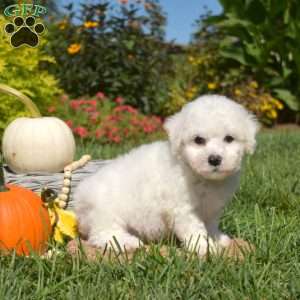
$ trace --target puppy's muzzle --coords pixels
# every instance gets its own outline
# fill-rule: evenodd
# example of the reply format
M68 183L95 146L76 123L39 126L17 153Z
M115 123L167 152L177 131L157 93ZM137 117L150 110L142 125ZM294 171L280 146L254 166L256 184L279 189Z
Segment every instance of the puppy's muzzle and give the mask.
M210 155L208 158L208 163L212 166L216 167L220 165L222 161L222 157L219 155Z

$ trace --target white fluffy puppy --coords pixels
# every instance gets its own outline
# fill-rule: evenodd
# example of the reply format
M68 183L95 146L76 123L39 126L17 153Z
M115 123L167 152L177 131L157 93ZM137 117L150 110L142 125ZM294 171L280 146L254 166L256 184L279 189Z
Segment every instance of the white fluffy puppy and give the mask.
M223 96L209 96L200 97L187 105L178 113L166 120L164 127L168 133L169 141L160 141L138 147L127 154L117 158L102 168L95 174L81 182L75 192L74 202L80 231L86 237L91 245L98 247L115 246L113 235L122 247L133 250L141 244L140 240L153 241L171 232L190 249L198 251L199 255L205 255L209 246L220 246L225 247L231 242L230 238L219 230L218 225L222 209L238 187L242 157L244 153L252 153L255 148L255 138L258 128L255 118L240 105Z

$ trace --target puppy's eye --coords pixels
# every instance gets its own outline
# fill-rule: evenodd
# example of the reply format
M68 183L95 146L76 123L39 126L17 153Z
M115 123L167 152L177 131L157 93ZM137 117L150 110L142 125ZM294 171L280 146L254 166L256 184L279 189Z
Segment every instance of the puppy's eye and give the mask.
M197 136L194 138L194 142L199 145L203 145L207 142L206 141L203 137Z
M235 140L234 139L231 135L227 135L224 137L224 141L228 143L231 143Z

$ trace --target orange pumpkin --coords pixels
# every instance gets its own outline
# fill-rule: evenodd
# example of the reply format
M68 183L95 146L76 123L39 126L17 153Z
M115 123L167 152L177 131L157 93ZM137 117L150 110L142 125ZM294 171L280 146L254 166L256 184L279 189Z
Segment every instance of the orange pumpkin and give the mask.
M0 248L0 252L5 252L15 250L18 255L28 255L32 251L36 252L40 254L46 250L47 242L51 232L51 227L49 215L47 210L44 206L40 197L30 190L16 185L4 185L4 180L2 167L0 163Z

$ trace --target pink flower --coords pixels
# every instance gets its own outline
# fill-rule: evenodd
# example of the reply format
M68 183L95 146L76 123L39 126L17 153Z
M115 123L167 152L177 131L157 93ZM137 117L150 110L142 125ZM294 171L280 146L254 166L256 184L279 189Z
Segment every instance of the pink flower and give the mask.
M97 109L95 107L91 106L89 107L85 107L84 110L86 112L93 112Z
M101 92L98 92L96 95L96 96L98 99L102 99L105 98L105 94Z
M95 133L95 137L98 139L104 136L105 132L102 128L100 128L96 130Z
M114 107L114 112L121 112L126 111L133 114L137 114L137 110L131 106L129 105L123 105L119 106L115 108Z
M130 124L134 126L136 126L140 124L140 121L135 117L134 117L130 120Z
M48 110L49 113L52 113L56 111L56 107L54 106L49 106L47 110Z
M120 120L120 117L116 115L108 115L106 118L107 121L115 121L113 122L118 121Z
M61 101L64 102L65 102L69 99L67 95L65 94L61 96Z
M161 117L157 116L152 116L153 121L161 125L162 124L162 120Z
M82 104L82 101L80 100L71 100L69 104L72 109L74 110L78 110Z
M126 138L127 137L128 137L130 130L127 128L125 128L123 132Z
M150 124L145 124L143 127L143 129L145 133L150 133L154 131L156 129Z
M88 100L90 101L86 101L86 103L92 105L90 106L96 107L97 105L97 100Z
M75 130L73 130L75 134L79 135L82 138L84 138L88 136L88 131L85 127L79 126L75 128L73 129Z
M121 97L117 97L115 100L116 103L120 105L124 103L124 99Z
M100 114L99 112L91 112L90 117L90 121L94 123L96 123Z
M73 121L72 120L68 120L64 122L72 129L73 125Z
M115 133L119 131L119 128L115 127L112 127L111 129L111 133Z
M121 137L118 135L114 136L113 136L109 139L112 141L116 143L120 143L121 141Z

